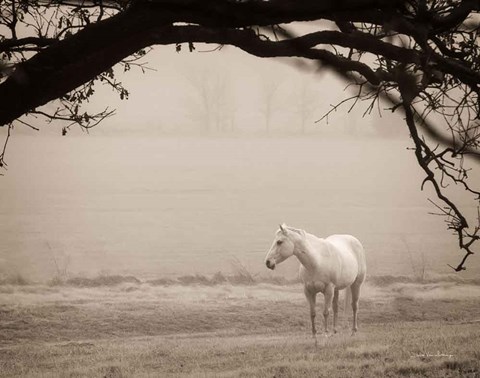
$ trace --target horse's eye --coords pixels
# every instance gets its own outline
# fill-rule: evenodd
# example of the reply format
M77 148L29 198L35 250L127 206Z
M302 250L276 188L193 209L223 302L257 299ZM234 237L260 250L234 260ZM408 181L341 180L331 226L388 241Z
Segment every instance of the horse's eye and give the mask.
M278 245L280 245L284 242L282 240L278 240L276 243Z

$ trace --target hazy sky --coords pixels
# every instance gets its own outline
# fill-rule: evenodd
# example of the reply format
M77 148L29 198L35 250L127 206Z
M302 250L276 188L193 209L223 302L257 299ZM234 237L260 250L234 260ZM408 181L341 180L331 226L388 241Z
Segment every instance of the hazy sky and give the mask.
M293 59L264 59L252 56L236 48L227 46L218 51L205 52L217 46L197 44L194 53L188 52L188 46L184 44L180 53L175 53L175 46L156 46L143 60L150 69L144 74L135 66L125 74L117 70L118 77L130 92L129 101L122 101L107 87L97 84L96 93L90 103L91 110L102 110L107 106L117 109L116 116L107 120L95 133L109 133L119 131L150 133L163 132L201 132L204 122L205 105L201 92L222 92L220 100L208 99L213 103L218 102L223 112L234 119L236 131L264 132L266 98L269 92L273 91L271 122L273 132L294 132L299 130L300 104L303 93L309 109L307 120L307 130L311 132L322 130L332 131L355 127L371 132L372 119L376 122L383 122L375 111L373 117L361 118L366 105L361 105L351 114L339 112L332 114L328 122L314 123L334 105L347 96L348 92L343 91L347 85L328 72L316 73L311 69L301 69L293 65ZM386 111L389 124L399 122ZM61 126L49 128L59 132ZM347 111L349 104L340 109ZM53 103L46 108L54 109ZM48 128L44 128L44 132L49 133Z

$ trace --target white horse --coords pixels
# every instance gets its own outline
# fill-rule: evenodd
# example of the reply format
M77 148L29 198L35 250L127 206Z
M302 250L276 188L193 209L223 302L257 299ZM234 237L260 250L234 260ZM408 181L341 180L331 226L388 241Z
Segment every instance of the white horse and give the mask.
M310 306L310 310L313 336L317 345L315 321L316 312L315 308L317 292L323 292L325 301L324 312L324 320L325 334L328 334L328 320L329 310L333 302L333 329L336 334L339 290L348 288L351 292L353 315L353 321L352 336L357 330L357 316L360 288L365 279L366 273L366 261L363 247L357 239L349 235L333 235L323 239L317 237L302 230L289 227L283 224L277 232L275 239L265 259L266 267L273 270L275 266L293 255L297 257L301 264L299 274L304 284L304 292Z

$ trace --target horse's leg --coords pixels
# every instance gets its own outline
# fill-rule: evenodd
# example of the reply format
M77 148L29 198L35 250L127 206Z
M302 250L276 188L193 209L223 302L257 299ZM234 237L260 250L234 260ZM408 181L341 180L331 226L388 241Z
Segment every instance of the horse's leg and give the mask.
M357 324L357 317L358 305L360 293L360 288L363 281L357 282L356 280L351 286L352 303L353 315L353 319L352 336L356 333L358 329Z
M336 287L334 290L333 301L333 332L336 333L337 333L337 328L336 330L338 315L338 307L339 291Z
M334 287L332 284L328 284L325 288L324 295L324 312L323 310L324 320L325 334L329 333L328 332L328 320L329 310L332 305L332 302L334 294Z
M316 293L315 291L311 291L309 290L305 287L304 291L310 307L311 327L312 331L312 335L314 339L315 343L315 346L317 346L317 342L316 333L317 333L315 325L316 309Z

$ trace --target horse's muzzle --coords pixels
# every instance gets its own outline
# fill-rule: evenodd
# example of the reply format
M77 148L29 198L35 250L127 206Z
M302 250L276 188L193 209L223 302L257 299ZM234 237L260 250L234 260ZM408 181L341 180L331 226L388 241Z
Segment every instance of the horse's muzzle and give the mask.
M275 263L273 263L269 260L267 260L266 263L267 268L273 270L274 270L275 266Z

